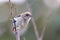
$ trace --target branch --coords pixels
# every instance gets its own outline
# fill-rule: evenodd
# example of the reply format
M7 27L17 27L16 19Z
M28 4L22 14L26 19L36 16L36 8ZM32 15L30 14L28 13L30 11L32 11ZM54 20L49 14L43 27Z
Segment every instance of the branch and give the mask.
M12 4L10 0L9 0L9 4L10 8L9 6L10 10L9 9L10 13L9 15L11 16L8 17L13 18L12 13Z
M24 35L23 39L26 40L25 36Z
M45 22L44 23L41 35L39 39L39 40L43 40L43 37L45 33L47 26L48 22L47 21Z
M47 15L46 19L43 24L43 27L41 35L39 39L39 40L43 40L43 37L45 33L47 26L48 23L50 18L51 18L52 14L52 10L49 10L48 14Z
M37 38L37 40L39 39L39 35L38 30L33 17L32 16L32 20L31 20L34 27L35 34Z
M20 40L20 30L17 30L16 33L16 40Z

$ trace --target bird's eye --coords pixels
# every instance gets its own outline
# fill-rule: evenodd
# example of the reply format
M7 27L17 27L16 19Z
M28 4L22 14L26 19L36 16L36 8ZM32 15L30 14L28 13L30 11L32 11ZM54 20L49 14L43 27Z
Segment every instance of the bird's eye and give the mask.
M26 16L29 16L29 14L26 14Z

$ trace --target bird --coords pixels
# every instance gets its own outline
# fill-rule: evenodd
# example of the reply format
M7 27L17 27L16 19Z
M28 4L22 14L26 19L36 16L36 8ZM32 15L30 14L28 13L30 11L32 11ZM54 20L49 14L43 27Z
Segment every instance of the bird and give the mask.
M27 12L22 13L14 17L12 20L13 27L12 28L14 34L17 34L17 30L19 30L19 34L22 35L27 31L29 23L32 17L32 14L31 13L27 11Z

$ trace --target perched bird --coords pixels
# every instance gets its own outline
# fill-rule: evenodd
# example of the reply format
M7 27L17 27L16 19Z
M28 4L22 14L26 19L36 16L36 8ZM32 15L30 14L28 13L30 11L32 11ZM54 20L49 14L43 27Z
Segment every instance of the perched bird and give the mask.
M26 12L24 13L17 15L19 16L14 17L12 21L13 25L13 33L16 34L17 34L17 31L19 31L20 35L22 35L27 31L28 27L28 25L32 17L32 14L30 12Z

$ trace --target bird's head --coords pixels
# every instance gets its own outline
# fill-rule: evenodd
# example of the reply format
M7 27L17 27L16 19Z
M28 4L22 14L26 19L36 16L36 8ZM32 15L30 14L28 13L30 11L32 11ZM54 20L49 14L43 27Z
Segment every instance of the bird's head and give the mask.
M32 15L30 12L25 12L21 14L14 18L13 17L13 21L12 19L13 23L20 21L24 21L23 20L28 23L29 23L30 19L31 21Z

